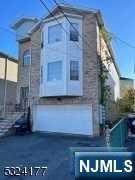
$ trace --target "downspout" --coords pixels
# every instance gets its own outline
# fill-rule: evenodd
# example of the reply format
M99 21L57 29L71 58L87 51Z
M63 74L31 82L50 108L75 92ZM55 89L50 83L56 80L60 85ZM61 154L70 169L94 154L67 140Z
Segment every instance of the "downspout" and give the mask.
M32 56L32 47L31 38L30 41L30 59L29 72L29 89L28 102L28 107L32 106L30 105L30 101L31 97L30 99L31 95L31 70Z
M103 91L102 85L103 87L102 77L100 77L100 101L99 99L100 103L100 135L103 135L104 134L104 130L105 126L104 123L105 123L103 119L103 94L102 89ZM99 26L99 64L100 72L100 76L102 76L103 69L102 68L102 50L101 46L102 42L101 37L101 26Z
M32 57L32 47L31 38L30 40L30 57L29 72L29 85L27 86L29 86L28 101L27 117L28 126L28 130L31 132L32 132L32 128L31 117L31 71Z

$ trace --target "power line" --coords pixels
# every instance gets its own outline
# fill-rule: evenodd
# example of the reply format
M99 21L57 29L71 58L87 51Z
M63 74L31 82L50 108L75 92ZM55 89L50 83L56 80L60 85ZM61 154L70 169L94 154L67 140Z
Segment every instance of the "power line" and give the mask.
M122 43L129 47L130 48L135 49L135 46L124 40L119 37L115 34L111 32L106 32L112 36L110 37L117 39ZM78 34L79 34L80 37L83 38L78 31L73 25L72 22L71 23L69 19L63 11L59 4L56 0L53 0L53 1L60 9L62 13L65 17L67 20ZM51 15L51 16L55 17L54 16L50 10L42 0L39 1L42 3L42 4L47 10ZM0 29L4 30L13 34L15 34L15 32L10 29L0 26ZM66 33L68 33L58 20L56 17L55 19L58 23L59 24L60 24ZM19 35L20 38L23 37L25 36ZM40 45L41 47L41 44L37 44L37 41L36 44L34 43L36 45ZM77 43L75 44L78 45L80 49L82 49ZM53 51L53 48L49 48L52 49Z
M116 39L120 41L120 42L133 49L135 49L135 46L126 41L121 39L120 37L115 34L111 32L106 32L111 35L111 37Z
M78 33L79 37L83 40L84 38L84 40L91 50L91 46L90 45L85 38L86 37L82 37L82 36L79 32L73 25L72 23L63 11L58 2L56 1L53 2L58 6L58 9L59 7L61 12L67 20L75 31ZM56 21L62 28L66 33L66 34L70 34L62 25L59 21L54 15L43 0L40 0L41 3L49 13ZM77 45L79 48L79 49L83 51L87 54L89 53L85 48L83 49L84 48L80 47L78 43L74 41L73 43Z
M86 38L81 35L78 30L74 27L72 23L64 12L60 5L56 0L52 0L58 7L61 12L70 24L74 30L78 33L81 38L84 39L88 46L89 46L89 43L88 43ZM112 37L117 38L120 42L133 49L135 49L135 46L124 40L123 40L115 34L111 32L107 32L109 31L106 32L112 36Z
M84 39L85 43L86 42L89 47L89 42L88 44L87 40L85 41L85 37L81 36L77 29L76 29L70 21L66 14L65 14L63 10L57 1L58 0L52 0L56 5L56 7L57 5L59 9L67 20L75 31L78 32L79 36L83 39ZM113 33L107 32L109 34L115 38L116 38L121 42L125 44L127 46L133 49L135 49L135 46L134 46L130 44L124 40L123 40L117 36ZM135 68L135 63L134 66Z
M41 3L49 13L56 21L62 28L66 33L67 34L69 34L69 32L65 29L57 18L56 18L48 7L43 0L39 0ZM79 45L78 43L74 42L74 44L75 44L80 48L78 49L83 50Z
M10 34L15 36L17 34L15 32L10 29L6 28L0 26L0 30L1 29L10 33ZM62 54L66 54L67 53L61 50L50 47L47 48L53 51L58 52L58 51L62 53ZM41 47L41 43L39 43L36 41L32 41L32 45L39 46ZM20 35L19 33L18 36L20 38L24 38L24 36ZM34 50L38 50L40 49L34 48L32 49Z
M78 34L81 39L85 41L87 45L91 48L89 43L88 43L86 38L79 33L79 32L75 27L68 17L64 12L60 5L59 4L56 0L52 0L58 7L61 12L64 16L71 26Z
M131 56L133 56L131 52L131 51L128 50L135 50L133 47L129 46L127 44L127 41L126 44L125 43L124 44L122 39L122 42L120 40L120 44L121 43L129 47L129 49L128 47L126 53L126 54L130 54L128 55L128 59L130 59L131 65L133 62L133 67L131 67L134 73L135 73L135 60L132 60L135 58ZM117 57L119 60L120 56L120 53L121 55L120 51L118 39L114 38L113 41L113 43L115 47L115 52L117 53Z

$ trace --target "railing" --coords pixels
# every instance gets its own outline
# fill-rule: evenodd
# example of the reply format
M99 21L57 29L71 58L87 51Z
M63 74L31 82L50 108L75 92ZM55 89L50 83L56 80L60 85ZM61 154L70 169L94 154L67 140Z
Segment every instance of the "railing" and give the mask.
M18 106L15 104L6 104L6 106L5 113L14 112L24 112L24 108L23 110L22 108L19 104ZM0 118L3 118L4 106L2 105L0 105ZM18 107L18 108L17 109L17 107Z
M126 119L121 119L113 128L106 131L107 132L106 134L106 138L107 146L114 147L124 147L126 141L128 136L128 132L127 121Z

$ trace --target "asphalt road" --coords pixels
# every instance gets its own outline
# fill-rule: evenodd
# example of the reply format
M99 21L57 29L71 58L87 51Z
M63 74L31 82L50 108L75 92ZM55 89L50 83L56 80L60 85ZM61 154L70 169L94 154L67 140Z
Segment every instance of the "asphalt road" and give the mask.
M104 142L102 138L81 138L62 136L53 136L42 134L30 134L32 135L16 136L12 136L1 138L0 139L0 180L74 180L74 177L72 173L71 175L70 168L70 152L69 148L72 147L84 146L95 147L99 147L104 146ZM24 167L28 167L26 168L32 167L43 166L47 166L47 171L45 175L43 176L39 173L41 175L35 176L20 176L12 177L4 176L4 167L8 167L6 166L12 167L10 166L17 167L15 166ZM135 150L135 139L129 139L131 140L127 142L127 146Z
M99 147L104 145L102 138L81 138L62 136L55 136L57 135L52 136L43 134L31 134L33 135L17 136L12 136L1 138L0 139L0 180L35 180L43 180L41 179L50 180L73 180L74 178L73 174L70 173L70 152L69 148L71 147L86 146L96 147L95 146ZM37 176L22 176L12 177L4 176L4 167L8 167L14 166L13 167L19 166L20 167L28 167L47 166L47 172L42 178L41 174Z

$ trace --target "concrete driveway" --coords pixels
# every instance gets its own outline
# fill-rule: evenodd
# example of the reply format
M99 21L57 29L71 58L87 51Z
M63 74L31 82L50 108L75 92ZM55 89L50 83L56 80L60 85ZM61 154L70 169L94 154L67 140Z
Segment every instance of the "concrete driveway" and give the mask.
M30 180L36 180L34 179L40 180L44 179L49 180L73 180L74 176L70 174L70 164L69 160L70 158L70 154L69 147L88 146L93 147L98 146L96 147L104 146L103 139L101 138L80 138L65 136L61 136L40 134L35 134L20 136L15 136L5 137L0 139L0 180L9 180L7 179L16 180L25 180L23 179ZM13 166L13 167L17 166L22 167L23 166L29 167L42 166L46 166L48 167L47 172L43 178L40 174L40 176L23 176L11 177L5 176L4 178L4 167L6 167L7 166Z

